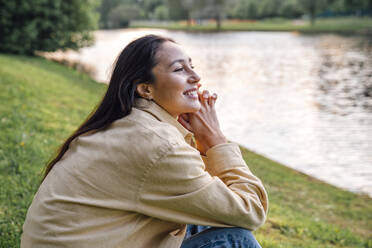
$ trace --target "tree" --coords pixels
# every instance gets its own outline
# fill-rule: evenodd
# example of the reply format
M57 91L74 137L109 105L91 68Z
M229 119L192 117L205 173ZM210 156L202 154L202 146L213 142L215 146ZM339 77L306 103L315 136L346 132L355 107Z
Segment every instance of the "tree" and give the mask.
M30 0L26 1L18 0L14 1L0 0L0 51L9 53L26 54L32 55L36 51L52 51L69 48L76 49L91 44L93 40L90 31L95 29L97 25L98 15L94 10L97 4L97 0L72 0L68 1L60 0Z
M169 19L174 20L183 20L188 19L189 15L188 11L184 6L182 2L184 1L182 0L164 0L165 5L167 6L169 15Z
M192 18L191 15L192 12L195 6L194 4L196 0L183 0L182 3L182 5L185 10L187 18L187 26L190 27Z
M345 8L353 12L357 15L363 15L364 13L368 14L368 12L371 16L372 12L372 0L344 0L344 4Z
M234 9L233 16L234 16L241 19L256 19L258 16L258 4L256 0L240 0L237 4Z
M320 10L324 10L327 5L327 4L331 4L334 1L332 0L299 0L299 2L307 13L309 14L311 25L314 25L315 23L316 15Z
M283 2L284 1L278 0L262 0L260 3L260 7L259 14L261 18L270 18L274 17L279 16L279 9L280 9Z
M131 20L136 19L141 16L141 12L140 8L136 5L124 3L125 4L121 4L110 11L108 18L108 24L107 28L117 28L128 27L130 23Z
M164 0L167 6L169 11L169 15L170 19L175 20L187 19L189 25L192 18L201 19L212 18L216 20L217 27L218 31L221 27L222 19L225 18L227 8L235 4L236 0Z
M205 0L206 2L204 9L205 14L210 17L214 18L216 20L217 30L220 30L221 28L222 23L222 19L225 18L225 9L228 2L227 0Z
M303 15L304 14L303 11L296 0L285 0L282 4L279 10L279 15L288 18L297 18Z
M169 13L168 9L167 7L163 5L158 5L160 6L157 6L154 12L154 15L157 20L164 20L168 19Z
M193 3L193 7L191 15L195 18L201 18L199 19L208 18L212 18L216 20L216 24L217 30L221 30L222 21L226 16L226 11L229 6L233 6L237 3L233 0L195 0Z
M156 18L156 11L161 15L165 14L164 9L156 10L158 7L163 6L163 0L143 0L141 3L141 7L144 11L144 14L145 18L150 19ZM167 7L166 10L168 11ZM160 10L160 14L159 12Z
M120 0L102 0L102 1L98 8L97 9L100 14L99 24L100 28L106 29L109 28L109 20L110 12L116 7L120 4Z

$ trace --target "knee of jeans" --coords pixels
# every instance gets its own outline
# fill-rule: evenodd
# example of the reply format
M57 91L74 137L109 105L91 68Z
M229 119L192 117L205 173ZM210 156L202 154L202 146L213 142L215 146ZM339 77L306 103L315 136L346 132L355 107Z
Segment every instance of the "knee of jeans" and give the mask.
M245 240L250 242L253 244L255 244L256 245L251 247L260 247L257 242L256 238L255 237L252 233L252 231L244 228L238 227L233 227L231 228L225 228L222 230L220 231L227 235L227 237L241 237Z
M247 229L239 227L231 227L227 228L223 228L223 232L226 233L240 234L244 236L248 236L253 237L253 235L251 231Z

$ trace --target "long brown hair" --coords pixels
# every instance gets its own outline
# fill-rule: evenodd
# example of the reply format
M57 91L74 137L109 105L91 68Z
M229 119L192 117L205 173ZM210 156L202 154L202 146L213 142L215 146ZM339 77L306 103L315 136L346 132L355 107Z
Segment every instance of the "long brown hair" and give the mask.
M71 142L77 137L90 131L95 131L103 129L116 120L126 116L130 114L135 100L139 96L136 92L136 86L140 83L154 83L154 77L151 71L156 64L155 56L161 44L167 41L175 42L171 39L155 35L147 35L133 41L124 48L116 60L107 91L101 101L84 122L62 145L59 149L54 159L47 163L43 179L43 181L54 166L63 156L68 149Z

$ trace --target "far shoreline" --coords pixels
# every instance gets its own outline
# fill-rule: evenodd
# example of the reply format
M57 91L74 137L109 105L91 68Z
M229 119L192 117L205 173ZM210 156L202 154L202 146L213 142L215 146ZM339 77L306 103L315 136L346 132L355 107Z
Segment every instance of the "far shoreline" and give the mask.
M255 32L291 32L303 34L335 34L347 36L363 36L372 37L372 18L368 17L361 18L351 17L345 17L341 18L318 18L314 25L312 27L307 20L291 20L279 18L258 21L240 20L226 20L222 22L221 29L217 30L216 25L212 20L204 24L193 24L190 26L187 25L186 21L170 22L132 21L128 28L134 29L141 28L151 28L178 31L201 33L228 32L242 31Z

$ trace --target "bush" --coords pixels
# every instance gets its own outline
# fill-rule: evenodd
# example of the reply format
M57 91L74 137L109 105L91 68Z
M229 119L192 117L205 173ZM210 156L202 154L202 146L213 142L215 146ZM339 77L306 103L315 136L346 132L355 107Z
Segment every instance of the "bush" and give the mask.
M140 8L136 5L127 4L123 3L125 4L121 4L113 9L110 13L108 17L108 27L106 28L124 28L129 26L131 20L135 19L141 16L141 12Z
M89 45L93 41L90 31L96 28L97 25L98 15L94 10L97 4L97 0L71 0L67 1L61 0L30 0L26 1L20 0L0 0L0 52L32 55L36 51L52 51L69 48L75 49Z
M167 6L161 5L157 7L156 8L154 12L155 18L158 20L164 20L168 19L169 15Z

